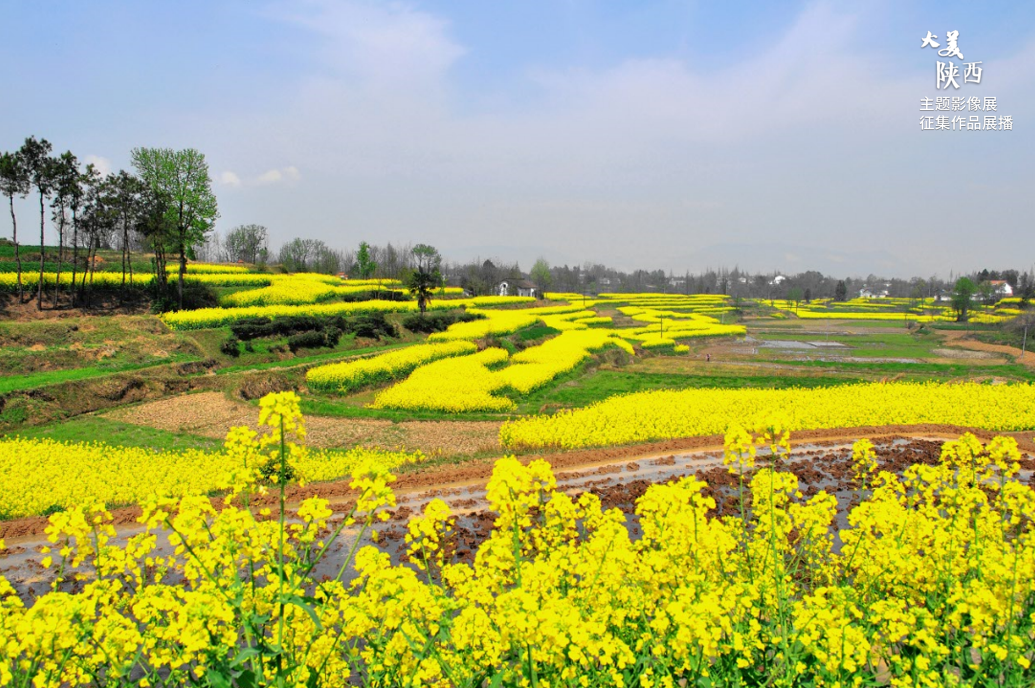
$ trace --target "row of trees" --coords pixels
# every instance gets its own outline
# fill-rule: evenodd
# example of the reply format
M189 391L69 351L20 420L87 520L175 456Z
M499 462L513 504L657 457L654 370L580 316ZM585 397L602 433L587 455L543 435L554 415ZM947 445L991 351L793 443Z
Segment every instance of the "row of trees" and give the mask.
M61 275L67 260L71 265L72 276L67 288L70 305L78 302L86 292L87 274L92 277L99 248L117 245L121 250L123 295L132 278L131 249L135 244L154 254L152 265L159 296L167 296L167 263L170 257L178 261L178 302L182 308L186 265L198 246L203 245L219 214L205 155L194 149L136 148L130 153L135 174L123 170L103 176L93 165L83 166L71 151L55 156L50 141L27 137L20 149L0 154L0 191L8 200L12 224L19 301L24 301L23 269L14 199L35 195L39 203L39 270L36 294L37 309L43 309L47 255L46 236L46 211L49 204L52 226L57 231L56 279L51 302L58 307L63 286Z
M214 230L196 252L198 260L219 263L234 263L241 262L264 266L269 260L269 232L265 226L256 224L238 225L228 231L224 237Z

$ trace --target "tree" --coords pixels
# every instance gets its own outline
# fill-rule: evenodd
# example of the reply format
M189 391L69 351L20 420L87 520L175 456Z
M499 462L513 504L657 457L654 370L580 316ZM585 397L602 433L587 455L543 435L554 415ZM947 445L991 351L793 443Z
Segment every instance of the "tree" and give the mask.
M441 285L441 256L435 248L425 244L419 244L413 247L412 252L416 265L415 269L410 273L407 283L410 293L416 296L421 315L425 315L427 307L431 300L433 290Z
M39 281L37 291L37 308L42 311L43 280L45 255L45 200L51 195L53 184L54 161L50 154L53 146L45 139L38 140L34 137L28 137L20 150L22 160L32 186L36 189L39 195L40 219L40 260Z
M100 180L97 174L88 190L82 214L81 228L86 239L86 258L87 266L83 269L79 290L79 297L80 301L87 294L86 281L88 276L92 287L96 253L101 242L101 238L111 234L115 228L117 215L113 205L110 187L106 180Z
M79 185L77 185L78 193L72 199L73 225L73 235L72 244L73 248L72 269L72 278L71 287L74 301L77 280L79 256L80 232L82 225L82 220L79 215L79 211L89 200L93 191L101 182L100 173L93 164L88 164L85 171L81 176Z
M802 290L798 287L793 287L788 290L787 296L787 300L794 302L795 306L795 314L797 315L799 305L803 297Z
M215 221L219 216L216 198L212 190L212 184L205 156L195 149L190 148L177 151L171 149L149 148L135 148L131 153L133 164L143 181L155 191L160 193L168 199L169 225L173 228L174 250L179 256L178 285L178 306L183 307L184 279L188 257L193 258L195 248L204 243L207 234L212 231Z
M326 247L321 240L295 238L281 247L278 259L284 269L289 272L304 272L309 271L320 251Z
M956 281L952 295L951 303L953 308L957 314L957 322L962 322L967 320L976 288L975 284L968 277L961 277Z
M23 299L22 270L19 245L17 235L17 221L13 201L15 196L22 198L26 197L30 190L29 178L19 151L9 153L5 152L0 157L0 193L8 197L12 224L12 238L17 268L17 284L19 304Z
M378 265L372 258L370 252L370 246L366 241L360 243L356 258L357 267L360 279L371 279L377 269Z
M146 245L154 254L152 264L155 277L156 296L163 298L167 296L167 261L168 249L173 243L174 234L176 230L172 223L171 200L165 193L144 184L140 202L140 213L137 219L136 229L143 238Z
M810 304L812 300L812 295L811 288L806 288L804 292L804 301L806 304Z
M265 263L268 257L268 231L265 226L254 224L236 226L228 232L223 240L223 247L229 262L236 262L241 261L246 263L257 264Z
M1023 360L1026 352L1026 346L1030 331L1035 330L1035 313L1030 312L1026 312L1013 319L1009 322L1010 327L1014 329L1022 332L1021 360Z
M139 225L145 187L141 179L121 169L117 174L109 174L104 183L104 191L107 203L114 215L115 228L121 236L122 272L122 293L124 298L128 274L129 281L132 285L132 262L130 258L130 233Z
M840 280L837 284L835 290L835 301L842 302L847 300L847 286L844 280Z
M983 305L989 305L995 302L996 294L996 288L988 281L984 281L979 284L977 288L979 296L979 299Z
M73 204L77 206L81 197L81 179L78 160L69 150L54 161L52 170L54 190L52 205L54 220L58 230L58 253L56 277L54 292L54 306L57 307L62 271L65 230L68 223L67 212Z
M549 265L545 259L540 257L534 264L530 272L530 276L535 285L540 296L548 289L552 281L552 277Z

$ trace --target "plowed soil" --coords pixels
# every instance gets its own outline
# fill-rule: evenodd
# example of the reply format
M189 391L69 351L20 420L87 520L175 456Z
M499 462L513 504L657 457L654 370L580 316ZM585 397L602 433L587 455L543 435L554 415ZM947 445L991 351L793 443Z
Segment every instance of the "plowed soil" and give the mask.
M422 452L429 456L443 455L456 456L498 450L499 421L409 421L396 423L388 420L306 416L307 442L311 446L325 448L359 446ZM182 432L219 439L224 438L231 427L246 425L256 429L257 412L254 406L229 399L221 392L203 392L186 395L182 395L116 410L108 414L110 418L124 422L175 432Z
M947 345L955 346L974 351L1007 355L1021 363L1035 368L1035 352L1026 351L1022 358L1020 349L1009 346L992 344L966 338L968 333L960 331L945 331L945 341Z

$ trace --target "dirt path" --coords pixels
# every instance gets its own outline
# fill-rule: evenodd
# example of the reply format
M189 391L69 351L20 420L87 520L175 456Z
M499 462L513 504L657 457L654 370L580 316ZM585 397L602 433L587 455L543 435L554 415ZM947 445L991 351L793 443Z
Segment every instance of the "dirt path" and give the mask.
M946 345L956 346L970 350L989 353L1004 354L1026 365L1035 367L1035 353L1027 350L1021 358L1021 349L1009 346L992 344L966 338L969 334L964 331L953 330L944 332L944 340Z
M552 453L544 452L519 456L519 460L526 464L537 458L547 459L556 473L597 469L603 474L630 462L669 461L675 455L689 453L714 453L713 458L721 457L723 438L720 434L634 445ZM866 426L854 428L804 431L792 432L792 445L796 447L843 444L864 438L875 441L890 441L909 438L943 441L957 438L965 432L971 432L985 442L998 434L1015 437L1022 451L1030 455L1035 453L1035 432L998 433L949 425L917 425ZM431 496L453 493L458 489L484 489L497 458L478 458L455 464L409 467L392 486L397 494ZM293 505L311 496L321 496L341 505L354 496L347 479L333 482L308 484L303 488L293 487L288 490L288 499ZM5 538L9 545L26 545L42 534L48 522L47 518L40 516L0 522L0 538ZM112 508L113 519L117 526L132 527L141 513L139 507ZM254 506L273 506L278 497L272 493L264 500L254 500ZM220 505L221 499L213 497L213 504Z
M427 456L448 455L470 455L499 449L498 436L501 422L487 421L408 421L396 423L388 420L307 416L306 420L308 445L323 448L361 446L424 452ZM229 399L221 392L203 392L177 396L115 410L105 415L113 420L175 432L182 432L219 439L224 438L231 427L246 425L256 429L257 412L254 406Z

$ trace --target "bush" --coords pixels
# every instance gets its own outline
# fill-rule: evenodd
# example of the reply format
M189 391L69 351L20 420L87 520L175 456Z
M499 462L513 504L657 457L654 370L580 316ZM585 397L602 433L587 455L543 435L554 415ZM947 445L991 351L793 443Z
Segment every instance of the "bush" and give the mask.
M273 320L272 324L275 334L288 335L322 329L323 324L323 320L314 316L287 316Z
M348 322L345 331L354 334L359 337L378 339L382 337L394 338L398 336L398 332L394 325L388 322L383 313L376 312L358 317Z
M412 314L405 317L402 322L403 327L412 332L429 334L435 332L445 331L450 326L458 322L469 322L480 317L461 310L446 312L428 313L423 316L419 314Z
M370 300L392 301L397 302L409 300L409 296L406 291L390 290L375 290L359 292L341 295L341 300L345 302L372 301Z
M324 345L328 348L334 348L339 342L343 332L339 327L330 326L324 330L325 343Z
M221 345L220 349L224 354L235 358L240 355L240 339L232 333Z
M246 341L258 338L272 336L275 332L270 318L260 317L253 318L246 318L236 322L230 326L231 331L240 339Z
M324 346L326 342L325 332L316 330L311 330L289 336L288 341L288 346L292 353L296 353L298 349L307 348L319 348Z

